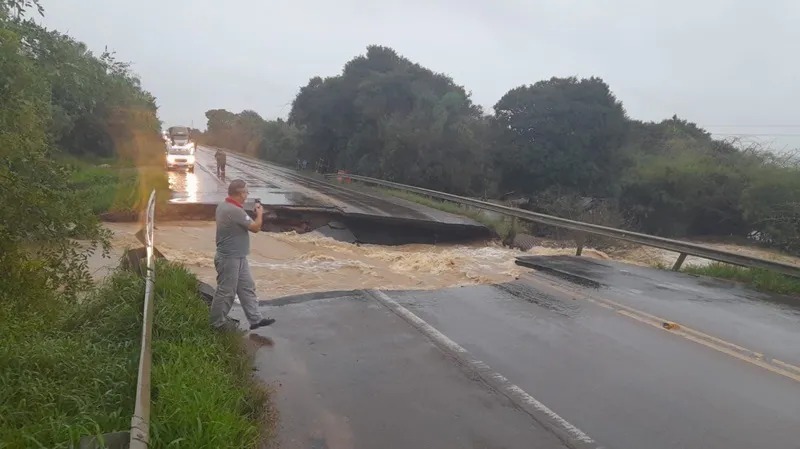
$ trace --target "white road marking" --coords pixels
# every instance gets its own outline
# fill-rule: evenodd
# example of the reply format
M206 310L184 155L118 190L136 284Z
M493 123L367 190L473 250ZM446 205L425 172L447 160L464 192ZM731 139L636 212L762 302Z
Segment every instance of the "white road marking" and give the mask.
M476 374L507 397L514 403L543 425L556 428L556 433L560 438L564 433L571 441L564 442L573 445L577 442L582 447L590 447L598 449L603 449L591 437L532 396L499 373L493 370L485 363L473 357L467 350L379 290L368 290L367 293L410 324L430 339L438 346L455 357L462 363L473 370ZM540 419L543 414L548 422L542 423Z

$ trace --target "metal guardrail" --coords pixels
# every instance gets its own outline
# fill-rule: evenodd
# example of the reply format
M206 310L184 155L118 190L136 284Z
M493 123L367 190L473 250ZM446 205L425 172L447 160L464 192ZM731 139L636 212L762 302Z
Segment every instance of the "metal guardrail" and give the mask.
M155 200L156 194L154 189L150 196L145 213L145 232L146 262L145 293L143 309L143 319L140 357L138 371L134 413L131 420L130 441L130 449L147 449L149 445L150 429L151 367L152 354L151 350L152 340L153 310L153 301L155 278L154 221L155 217Z
M477 208L491 211L529 221L591 234L618 239L652 247L673 251L680 254L672 269L678 271L688 255L745 267L765 269L800 278L800 266L753 257L746 256L697 244L587 223L557 217L442 192L363 176L347 174L346 176L355 181L406 191ZM343 176L337 173L325 174L328 179ZM577 256L581 253L582 247L578 246Z

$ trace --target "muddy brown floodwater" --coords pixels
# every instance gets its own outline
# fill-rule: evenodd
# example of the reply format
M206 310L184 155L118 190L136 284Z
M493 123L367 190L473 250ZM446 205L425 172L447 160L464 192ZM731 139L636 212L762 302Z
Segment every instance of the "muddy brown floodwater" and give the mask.
M435 289L463 285L507 282L516 278L527 269L514 265L515 257L523 255L574 255L574 247L557 247L558 242L541 241L542 246L537 246L526 252L508 248L492 242L457 245L451 244L432 245L418 244L397 246L357 245L340 242L313 232L304 234L288 233L260 233L251 235L251 265L260 299L271 299L284 296L325 291L365 289ZM188 221L158 223L156 230L156 246L168 259L183 263L203 281L215 286L215 273L213 265L215 222ZM658 249L629 245L606 253L589 248L582 250L585 257L616 260L643 266L671 265L678 254ZM98 279L106 275L126 247L142 246L133 236L141 225L130 223L105 223L106 227L113 231L112 252L116 260L101 262L90 260L90 267ZM743 254L796 263L798 259L772 251L733 245L705 243L711 246ZM702 258L688 257L686 265L704 265L711 262Z
M492 243L480 243L461 245L430 245L416 244L399 246L357 245L340 242L312 232L304 234L288 233L260 233L251 235L251 253L249 258L260 299L270 299L289 295L327 291L376 288L381 289L431 289L472 284L505 282L515 279L525 269L514 265L515 257L524 253ZM215 222L182 222L158 223L155 233L156 246L170 260L185 264L203 281L215 286L213 259L215 248ZM114 247L139 246L133 236L140 226L133 224L107 223L107 227L114 231Z

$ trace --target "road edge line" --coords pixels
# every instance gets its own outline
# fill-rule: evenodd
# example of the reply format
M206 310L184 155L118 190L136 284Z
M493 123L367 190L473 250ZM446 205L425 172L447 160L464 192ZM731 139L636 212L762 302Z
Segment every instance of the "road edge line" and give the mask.
M585 433L519 387L497 372L485 363L475 358L464 348L381 291L372 289L364 292L369 296L376 300L431 340L440 349L455 359L462 365L472 371L487 384L505 396L514 404L530 416L547 430L551 431L560 440L568 446L575 449L604 449Z
M529 278L546 282L548 287L569 295L577 295L576 297L596 305L610 310L625 317L656 328L721 353L797 382L800 382L800 367L772 358L766 357L763 353L750 349L686 326L681 323L666 319L603 297L596 291L589 292L575 289L573 285L566 286L559 283L554 279L536 273L528 274ZM663 327L667 323L678 324L675 328Z

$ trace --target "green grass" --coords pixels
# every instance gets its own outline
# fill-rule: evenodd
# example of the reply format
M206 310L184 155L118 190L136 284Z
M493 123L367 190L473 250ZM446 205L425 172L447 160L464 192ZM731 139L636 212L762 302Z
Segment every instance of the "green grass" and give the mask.
M518 221L514 221L511 217L505 217L498 219L491 219L479 211L473 208L469 208L452 202L439 200L409 192L385 188L377 188L380 192L409 201L439 210L457 215L466 216L484 225L491 230L504 241L511 239L518 233L524 232L524 228Z
M167 174L162 166L133 167L117 163L95 165L76 159L71 159L66 162L72 170L70 180L71 186L79 191L94 213L113 212L128 212L141 210L145 206L151 190L155 189L160 202L166 202L170 198Z
M160 268L157 282L153 352L154 358L153 387L154 391L152 433L154 448L255 448L261 439L269 436L261 433L265 417L270 415L266 391L260 388L252 377L251 358L244 353L241 335L219 333L211 330L208 320L208 308L195 294L196 278L183 268L175 265L167 265L169 269Z
M683 269L684 272L740 282L761 291L789 295L800 296L800 279L784 275L767 270L740 267L722 263L713 263L706 266L688 266Z
M130 429L139 353L143 281L130 274L119 271L80 304L64 301L55 297L17 298L0 301L0 448L71 448L83 436ZM206 306L195 294L196 279L181 266L163 263L158 268L153 349L153 373L152 448L254 448L262 435L264 417L269 412L266 393L255 384L250 373L250 358L244 353L240 336L214 333L209 329Z
M20 298L3 301L0 305L0 448L69 448L82 436L129 428L133 403L138 355L137 344L140 330L142 282L129 274L119 273L80 305L51 297Z

